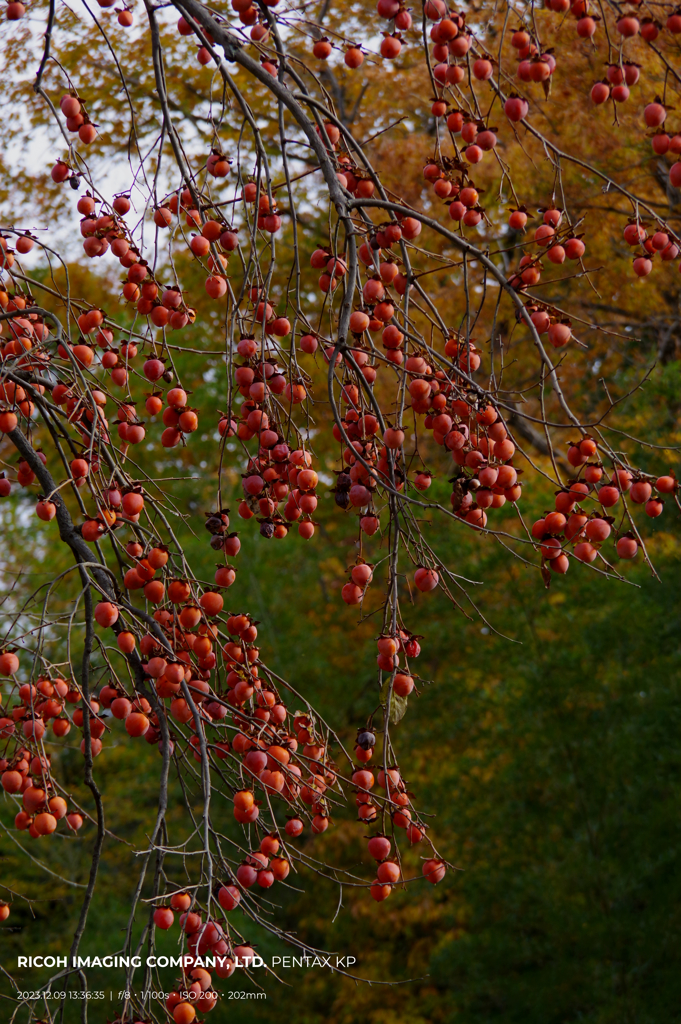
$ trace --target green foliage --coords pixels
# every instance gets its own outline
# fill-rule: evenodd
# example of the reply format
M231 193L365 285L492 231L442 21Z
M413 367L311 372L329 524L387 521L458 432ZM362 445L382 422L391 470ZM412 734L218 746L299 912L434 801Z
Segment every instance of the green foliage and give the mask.
M288 988L266 978L267 1001L224 1000L210 1020L259 1022L286 1011L305 1024L324 1018L339 1024L399 1024L433 1022L526 1024L660 1022L676 1019L679 994L679 754L681 609L672 541L660 528L651 543L669 560L659 583L642 564L628 567L625 585L576 566L547 592L538 575L509 560L507 553L456 524L431 530L431 541L462 576L497 581L480 589L479 605L508 640L460 614L436 594L415 596L426 643L417 667L422 679L395 737L411 790L429 815L439 848L460 868L436 888L419 879L378 906L364 889L345 888L338 916L339 889L332 882L306 875L307 895L278 886L286 927L325 950L357 956L359 977L409 984L362 986L321 969L279 971ZM322 515L324 547L302 544L269 542L244 530L243 567L230 599L262 618L263 649L269 662L346 730L373 711L377 700L371 638L379 631L373 618L348 640L357 612L339 601L343 567L354 560L354 526L327 506ZM159 755L144 744L117 743L114 737L94 766L110 810L100 882L82 947L85 953L112 952L121 945L136 876L129 872L129 849L113 836L141 850L156 796ZM79 891L45 874L3 842L2 879L14 892L36 895L31 911L17 899L3 931L6 962L31 949L63 954L77 916ZM29 844L30 852L62 876L84 883L95 829L88 824L78 838ZM341 819L314 847L321 860L325 849L345 867L369 869L362 828ZM68 785L77 785L78 759L68 736L59 766ZM247 932L265 957L286 952L265 933ZM92 973L92 987L119 988L119 971ZM190 554L211 562L205 539L187 536ZM406 856L406 877L421 874L418 846ZM173 834L181 832L180 793L172 792ZM172 950L177 930L158 939L161 952ZM17 972L22 984L37 985L40 972ZM223 990L254 989L236 975ZM216 801L215 814L222 825L229 807ZM175 973L163 971L163 985L170 986Z

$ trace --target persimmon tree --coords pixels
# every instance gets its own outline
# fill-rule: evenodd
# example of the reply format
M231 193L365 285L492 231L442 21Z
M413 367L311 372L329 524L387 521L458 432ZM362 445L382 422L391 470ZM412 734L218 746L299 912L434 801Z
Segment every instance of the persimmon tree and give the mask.
M16 74L3 86L26 139L48 140L53 156L48 185L36 170L13 174L2 233L1 495L8 504L30 493L39 529L72 560L36 590L20 579L3 606L2 786L27 843L94 822L92 868L70 954L79 953L107 831L96 761L116 734L159 746L159 803L147 834L123 952L154 951L155 930L177 930L187 964L165 1008L139 1001L130 967L119 1020L132 1022L141 1013L186 1024L217 1006L215 981L250 968L254 956L242 915L304 949L305 938L282 933L265 892L297 872L303 883L317 873L383 902L402 883L440 882L448 870L390 735L421 683L417 664L428 623L411 610L411 594L442 588L456 614L486 618L471 582L442 560L427 524L435 520L498 545L548 587L567 572L600 572L625 585L627 560L646 559L646 522L678 507L676 477L660 460L658 435L632 433L628 409L651 371L629 331L654 321L664 359L677 322L679 244L674 203L681 180L681 135L673 132L681 15L670 5L553 0L545 6L477 3L457 10L435 0L410 11L397 0L334 6L235 0L220 10L192 0L118 8L99 0L100 11L8 4L5 62ZM286 682L261 655L257 621L239 599L240 531L258 531L263 542L324 544L318 525L330 516L355 516L358 544L341 600L376 622L376 708L350 744L320 715L302 684ZM201 469L214 483L214 502L199 513L218 562L213 580L202 579L182 546L172 480L158 473L202 436L212 453ZM347 803L354 806L377 872L368 878L319 860L306 836L322 833ZM78 734L92 810L75 805L51 765L51 751ZM218 340L220 405L195 407L180 368L213 374ZM167 823L170 772L181 783L189 831L179 842ZM617 144L653 166L640 176L611 158ZM87 986L86 972L57 971L50 986ZM421 850L422 874L405 873L401 855L412 845ZM19 223L37 212L58 211L45 231ZM227 508L229 474L241 477L237 509ZM119 305L101 307L102 281L113 289ZM64 1013L45 1002L30 1005L30 1014ZM600 294L613 288L613 264L622 301ZM570 136L568 110L582 123Z

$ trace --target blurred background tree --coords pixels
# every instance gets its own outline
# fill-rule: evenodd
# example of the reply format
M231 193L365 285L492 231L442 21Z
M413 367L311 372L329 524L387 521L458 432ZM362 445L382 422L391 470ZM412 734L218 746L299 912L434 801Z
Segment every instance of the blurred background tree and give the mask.
M259 1023L278 1013L303 1024L325 1019L336 1024L566 1024L660 1024L680 1018L679 823L680 616L678 518L670 507L664 519L650 524L650 554L664 565L658 581L642 563L625 567L626 585L577 569L550 590L499 547L456 524L431 523L429 539L442 558L479 586L479 604L493 628L464 617L439 596L414 595L426 640L420 671L427 680L398 730L409 780L432 818L444 854L461 869L436 889L400 891L381 907L347 889L337 914L338 887L317 878L306 894L278 887L287 927L327 950L358 957L357 975L382 983L366 986L322 970L281 972L285 986L264 979L268 1001L222 1000L210 1020ZM621 396L629 392L653 358L657 367L624 409L622 427L664 448L637 453L651 473L679 465L679 277L667 271L637 282L630 275L630 250L621 239L623 204L593 175L569 164L561 186L573 212L598 229L589 238L589 267L598 267L597 290L588 276L569 284L572 303L584 321L574 331L590 349L567 357L560 372L596 416L606 400L598 378L607 373ZM245 531L237 599L262 620L263 649L278 671L314 699L324 715L345 726L347 741L375 705L372 618L356 626L357 612L339 601L345 570L357 554L356 520L320 501L320 542L308 546L270 542ZM48 177L60 144L41 107L29 101L35 64L35 25L2 26L2 104L15 123L13 146L0 163L0 198L5 221L31 229L57 228L74 255L67 263L73 296L84 295L126 322L114 273L76 260L77 232L72 195ZM367 64L359 77L339 67L325 81L358 139L379 133L367 148L382 179L427 213L433 200L421 172L434 143L428 80L408 51L399 67ZM225 398L220 317L202 309L174 355L179 376L208 427L188 447L167 453L151 435L139 461L159 479L176 477L177 532L201 579L212 577L211 552L197 535L204 510L213 506L217 470L213 429ZM7 964L39 942L41 953L61 954L75 925L94 832L92 825L50 847L31 846L31 860L17 850L8 810L1 808L0 878L13 897L13 915L0 932ZM631 110L614 127L605 109L594 113L575 84L601 75L600 55L580 40L556 73L552 93L562 112L557 121L546 108L547 131L558 145L627 182L672 220L678 220L679 195L669 187ZM155 806L158 753L144 746L113 742L96 765L98 781L111 808L108 827L124 844L106 841L99 886L86 932L86 951L110 952L125 925L134 878L125 873L130 848L143 849L149 812ZM128 145L131 115L106 43L68 11L60 23L56 52L103 123L91 163L116 186L115 167ZM45 574L68 564L45 529L35 532L31 496L19 492L1 506L6 611ZM181 127L189 143L197 119L208 117L212 98L205 71L188 61L189 45L168 28L164 37ZM117 33L116 47L125 67L139 69L127 79L141 138L159 130L146 36ZM503 154L531 194L533 210L550 202L557 183L539 143L529 137ZM349 868L367 860L364 843L349 816L321 840ZM461 317L464 301L458 277L445 265L430 278L446 321ZM75 738L52 746L65 781L88 809ZM328 223L311 184L304 218L306 254L328 241ZM319 401L315 447L329 488L339 452L329 441L330 411ZM514 322L498 325L511 378L521 382L528 365ZM328 6L330 28L365 25L375 6L370 2ZM50 288L65 284L62 268L36 265L30 274L35 297L51 308ZM201 272L185 254L176 263L186 294L204 294ZM269 153L277 155L276 125L265 119L265 97L255 85L250 99L259 115ZM506 220L510 196L485 201L494 225ZM232 465L222 470L225 495L238 502L238 472ZM264 956L285 952L264 932L250 936ZM556 281L541 297L559 307L569 286ZM326 367L308 358L304 368L320 383ZM305 263L302 275L314 308L314 274ZM431 493L446 505L449 488L437 477ZM40 982L40 971L17 972L27 988ZM552 499L549 488L532 496L537 511ZM91 984L109 989L111 975L94 972ZM546 28L548 44L563 31L555 18ZM489 187L496 173L484 166L478 180ZM50 69L45 88L57 90L57 72ZM197 362L186 346L214 354ZM158 951L171 951L170 937L162 936ZM610 334L591 329L595 316ZM279 246L292 245L288 227ZM545 455L529 446L540 467Z

